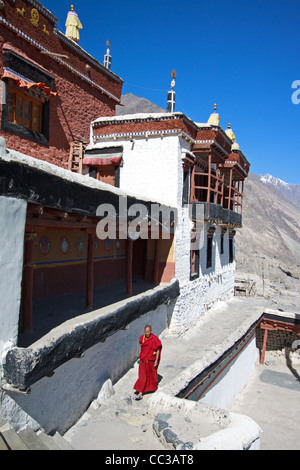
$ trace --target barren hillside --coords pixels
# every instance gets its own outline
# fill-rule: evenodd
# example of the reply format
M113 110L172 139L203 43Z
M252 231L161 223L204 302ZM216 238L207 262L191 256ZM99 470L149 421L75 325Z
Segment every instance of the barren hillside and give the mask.
M288 201L277 187L267 185L261 181L259 176L250 174L245 184L243 215L243 229L239 230L236 238L237 270L249 273L265 274L271 279L277 280L281 276L281 281L289 288L296 288L295 283L299 277L300 263L300 209Z

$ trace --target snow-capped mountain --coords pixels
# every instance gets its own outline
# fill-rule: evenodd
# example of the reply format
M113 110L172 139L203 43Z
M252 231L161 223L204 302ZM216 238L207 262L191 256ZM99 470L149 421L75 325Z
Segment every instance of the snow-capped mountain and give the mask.
M293 204L299 208L300 206L300 184L289 184L285 182L280 179L273 176L269 174L265 174L260 176L260 181L270 186L272 186L276 188L282 193L284 197L290 201Z
M274 185L274 186L278 187L282 186L287 187L290 185L280 179L273 176L269 174L264 174L266 175L260 176L260 180L265 183L268 184Z

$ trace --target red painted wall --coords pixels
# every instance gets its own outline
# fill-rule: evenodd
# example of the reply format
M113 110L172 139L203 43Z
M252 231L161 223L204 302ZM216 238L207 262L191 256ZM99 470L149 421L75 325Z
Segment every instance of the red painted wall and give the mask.
M1 130L1 136L7 140L7 147L27 154L39 159L45 160L67 169L70 144L76 138L89 141L89 130L90 122L100 116L115 116L115 107L117 101L105 94L69 69L68 65L120 100L122 89L122 80L99 65L78 46L67 40L63 40L64 36L55 34L55 19L42 8L38 10L39 20L37 25L31 24L33 5L25 0L18 0L18 2L5 1L5 8L0 11L0 16L7 21L9 26L0 21L0 74L3 74L2 54L5 48L11 48L30 63L45 69L55 77L55 90L60 96L50 98L49 146L45 146L20 137L6 131ZM42 54L39 47L31 43L32 39L49 51L68 56L68 59L62 58L63 64L52 57ZM18 30L30 37L30 41L18 34ZM17 8L25 13L23 17L18 13ZM44 24L48 33L44 33Z

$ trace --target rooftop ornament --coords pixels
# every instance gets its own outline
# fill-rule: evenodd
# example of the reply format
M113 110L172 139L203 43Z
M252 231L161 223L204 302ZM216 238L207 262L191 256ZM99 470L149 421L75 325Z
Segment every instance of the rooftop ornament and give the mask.
M228 137L233 141L232 150L238 150L240 149L239 145L236 141L236 138L234 132L232 130L231 125L229 122L228 127L225 132Z
M79 42L79 31L84 28L83 27L76 12L74 11L74 7L75 6L71 5L71 9L68 13L66 22L65 27L66 25L66 31L65 36L77 43Z
M110 44L108 40L106 43L107 48L107 52L105 56L104 57L104 65L107 69L111 70L111 66L112 58L110 54Z
M214 107L214 113L211 114L209 119L207 123L215 126L219 126L220 124L220 117L218 113L216 112L217 110L217 104L215 104Z
M175 81L177 74L174 68L171 74L172 78L171 86L171 90L168 92L167 103L167 111L168 113L172 113L175 112L175 106L176 94L174 90L175 86Z

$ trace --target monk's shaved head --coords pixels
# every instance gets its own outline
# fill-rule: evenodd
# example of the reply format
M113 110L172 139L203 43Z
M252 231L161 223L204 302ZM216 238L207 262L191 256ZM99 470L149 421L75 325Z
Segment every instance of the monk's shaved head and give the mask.
M152 332L152 328L151 325L146 325L144 330L146 338L147 337L149 337L150 336Z

